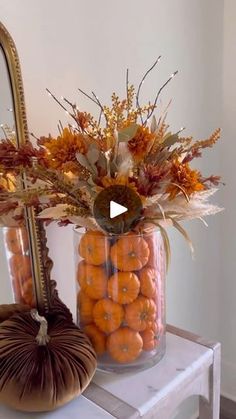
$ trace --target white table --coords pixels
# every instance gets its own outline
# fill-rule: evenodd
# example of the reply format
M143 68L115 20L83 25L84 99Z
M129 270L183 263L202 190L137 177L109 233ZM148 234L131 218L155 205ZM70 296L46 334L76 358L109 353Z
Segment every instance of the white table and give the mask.
M107 419L111 418L128 419L142 418L149 419L171 419L180 403L191 395L200 395L200 419L219 419L220 383L220 344L207 341L197 336L168 325L166 356L157 365L150 369L134 374L118 374L97 372L92 382L83 395L66 406L51 413L39 414L27 414L15 412L0 405L0 419L75 419L79 418L86 419Z

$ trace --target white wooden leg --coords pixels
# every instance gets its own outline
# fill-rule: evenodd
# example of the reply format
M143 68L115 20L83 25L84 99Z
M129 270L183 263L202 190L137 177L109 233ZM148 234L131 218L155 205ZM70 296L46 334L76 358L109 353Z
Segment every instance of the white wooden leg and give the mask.
M213 364L209 370L209 403L207 400L200 396L199 401L199 419L219 419L220 415L220 363L221 349L219 344L214 347L214 357Z
M200 396L199 401L199 419L219 419L219 413L216 412L216 413L213 412L213 408L212 404L208 403L204 398Z

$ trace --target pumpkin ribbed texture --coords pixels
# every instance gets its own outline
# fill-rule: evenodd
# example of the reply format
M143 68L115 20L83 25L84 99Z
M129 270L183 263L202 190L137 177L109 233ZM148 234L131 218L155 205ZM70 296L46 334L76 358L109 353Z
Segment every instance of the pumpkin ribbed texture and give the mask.
M45 411L52 410L68 402L80 394L88 385L96 369L96 356L89 340L81 330L61 316L47 316L49 342L45 345L39 346L36 339L39 329L39 323L34 320L30 313L21 313L12 317L0 324L0 401L15 409L25 411Z

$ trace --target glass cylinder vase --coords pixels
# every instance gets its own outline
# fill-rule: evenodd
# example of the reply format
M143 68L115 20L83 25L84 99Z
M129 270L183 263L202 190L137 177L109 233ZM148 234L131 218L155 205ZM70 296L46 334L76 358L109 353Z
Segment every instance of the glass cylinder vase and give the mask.
M120 372L132 370L141 370L154 365L161 359L165 351L165 253L162 238L159 230L141 234L131 233L123 235L106 235L99 231L85 231L81 229L75 229L75 243L77 290L77 304L78 324L84 331L90 339L96 351L98 358L98 368L107 371Z
M29 248L28 232L26 228L22 226L22 227L2 227L3 235L3 241L5 248L8 268L11 285L13 300L16 303L25 304L34 307L36 306L33 287L32 272Z

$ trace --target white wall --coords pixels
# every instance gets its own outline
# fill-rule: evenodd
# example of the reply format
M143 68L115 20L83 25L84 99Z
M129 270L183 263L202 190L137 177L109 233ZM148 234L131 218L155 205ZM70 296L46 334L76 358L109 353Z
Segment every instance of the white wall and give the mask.
M225 0L224 21L224 40L223 63L223 116L224 144L222 144L221 153L222 170L226 184L222 192L222 199L225 203L226 209L225 213L222 218L221 233L221 258L222 262L220 280L220 335L223 343L223 390L225 394L233 397L236 401L236 337L235 333L236 329L236 280L235 276L236 268L236 260L235 256L236 252L236 229L235 216L236 212L235 164L236 151L235 132L236 100L236 2L233 0Z
M144 3L140 0L112 2L108 0L93 1L57 0L34 2L27 0L0 0L1 19L6 25L16 42L21 61L30 129L37 135L55 132L58 119L65 120L65 116L57 106L45 93L45 87L49 88L59 96L63 95L72 100L78 100L81 108L93 110L90 103L76 92L78 86L87 91L95 90L102 101L107 101L114 88L120 93L124 91L125 69L129 66L131 79L136 83L146 69L160 53L164 56L158 70L153 72L145 87L144 98L154 97L157 87L177 68L181 73L166 90L162 100L164 104L173 97L169 120L174 130L187 125L186 134L192 133L199 138L206 136L216 127L222 125L222 69L223 33L223 0L148 0ZM217 216L209 220L209 230L197 222L188 225L188 229L196 248L196 260L192 262L189 250L179 234L172 234L172 263L168 278L167 318L169 322L215 339L223 338L225 360L236 366L235 351L235 339L225 326L229 321L227 307L229 297L233 311L232 276L233 250L228 250L228 240L223 238L227 230L221 230L220 222L223 218L229 231L234 223L230 216ZM55 261L54 277L59 283L67 302L71 299L73 264L71 230L58 231L50 226L50 243ZM222 156L222 146L216 146L215 150L206 153L205 158L197 162L206 174L221 172L231 182L233 159L228 142L228 156ZM231 52L229 48L224 53L224 72L226 80L233 75L233 67L227 67ZM229 186L222 197L228 206L232 192ZM228 81L224 86L226 100L232 85ZM228 287L223 286L227 273L220 268L226 265L227 260ZM226 0L226 9L230 18L229 5L233 6L234 0ZM226 29L225 42L230 43L230 29ZM235 103L231 89L229 108ZM226 376L224 383L225 389L228 384ZM220 156L224 162L220 166ZM228 158L232 160L228 166ZM231 132L225 135L230 137ZM227 258L223 260L226 252Z

